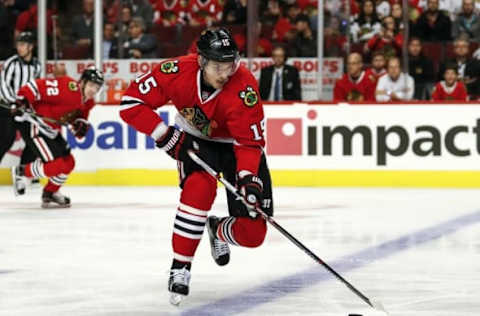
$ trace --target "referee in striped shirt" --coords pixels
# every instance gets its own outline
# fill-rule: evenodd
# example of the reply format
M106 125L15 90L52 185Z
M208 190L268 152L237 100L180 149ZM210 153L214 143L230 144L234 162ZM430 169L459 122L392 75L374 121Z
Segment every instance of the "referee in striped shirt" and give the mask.
M21 32L16 39L16 47L17 53L6 60L3 64L2 70L0 74L0 96L4 104L8 105L15 103L17 91L28 82L40 78L41 66L37 58L33 56L34 44L34 35L30 32ZM0 108L0 161L13 144L16 136L16 130L13 119L8 109ZM34 160L35 156L29 148L25 148L22 157L22 163L27 163Z

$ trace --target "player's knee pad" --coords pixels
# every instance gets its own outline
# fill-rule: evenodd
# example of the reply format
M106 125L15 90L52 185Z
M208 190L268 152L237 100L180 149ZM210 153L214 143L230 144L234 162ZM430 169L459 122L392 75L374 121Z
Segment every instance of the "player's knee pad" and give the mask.
M75 161L73 155L70 154L70 155L60 158L62 159L62 173L67 174L71 173L75 166Z
M242 237L243 243L242 241L242 246L248 247L252 247L252 248L260 246L263 242L266 236L267 228L266 221L262 218L257 217L256 219L245 217L240 217L236 219L236 224L242 227L241 230L243 232Z
M216 196L217 188L217 183L215 179L207 173L203 171L199 172L194 172L185 179L181 195L180 202L186 205L196 208L204 210L210 210L212 204Z

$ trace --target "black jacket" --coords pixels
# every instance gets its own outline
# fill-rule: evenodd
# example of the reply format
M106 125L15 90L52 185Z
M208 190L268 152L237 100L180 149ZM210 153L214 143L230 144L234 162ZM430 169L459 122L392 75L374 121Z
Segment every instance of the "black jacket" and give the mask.
M302 100L301 93L301 84L298 71L294 66L284 65L283 70L282 84L283 100ZM273 65L266 67L261 70L259 86L261 96L264 101L268 100L272 83L274 71L274 66Z
M427 14L425 11L421 16L412 30L411 35L417 36L424 41L438 42L441 41L447 41L451 40L452 26L450 18L445 14L441 10L438 14L437 22L431 27L428 22Z

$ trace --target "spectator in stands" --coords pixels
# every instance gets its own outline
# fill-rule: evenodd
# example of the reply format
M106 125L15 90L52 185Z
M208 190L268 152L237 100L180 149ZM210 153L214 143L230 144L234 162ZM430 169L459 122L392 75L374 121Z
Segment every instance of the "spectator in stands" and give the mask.
M331 16L325 18L324 37L324 56L331 56L336 57L344 53L345 49L345 45L347 42L347 37L345 36L346 30L346 23L342 25L342 21L340 16Z
M377 14L380 19L384 19L385 17L390 16L391 10L391 6L389 1L387 0L376 0L376 8Z
M74 17L72 21L72 37L76 45L88 45L93 47L93 39L94 31L93 33L94 23L93 19L94 7L94 0L83 0L83 13Z
M225 5L223 13L223 24L247 24L247 4L248 0L228 0Z
M456 19L453 23L452 35L455 39L462 33L467 34L472 41L480 41L480 16L474 12L475 6L474 0L463 0L462 5L462 11L457 15Z
M455 101L468 101L468 95L464 83L458 80L458 72L456 64L448 64L445 69L444 80L437 83L433 91L432 96L433 101L442 101L446 100Z
M273 46L269 38L265 37L262 33L262 24L258 21L256 30L258 38L256 50L256 56L263 57L271 57L272 53ZM240 54L244 56L247 49L247 40L246 35L243 31L242 33L237 33L233 35L233 37L237 45Z
M387 74L381 77L378 81L375 93L376 101L380 102L399 101L407 101L412 100L415 86L413 78L409 75L401 72L401 63L399 57L391 57L387 62Z
M334 101L374 101L375 85L375 79L373 76L369 76L366 71L363 70L363 63L362 56L358 53L351 53L347 59L347 73L340 79L336 81L334 89Z
M35 3L31 3L28 10L21 12L17 18L15 26L14 37L15 38L22 32L28 31L32 32L36 34L38 26L38 8L36 2ZM47 34L51 36L53 26L53 22L52 17L53 12L51 9L47 9Z
M421 15L413 29L411 34L418 36L421 40L426 41L436 42L441 41L449 41L451 38L451 33L452 29L450 17L443 12L439 10L439 0L428 0L427 5L427 10Z
M103 58L105 59L114 58L118 58L118 40L115 36L115 27L113 23L107 22L104 24L103 33Z
M370 39L364 46L364 52L366 53L373 52L380 49L383 50L385 57L388 58L394 56L399 56L401 52L403 44L403 35L399 33L395 26L395 22L392 16L388 16L383 19L382 28L379 34L377 34Z
M133 17L132 12L132 8L128 5L123 5L121 9L120 19L118 32L118 36L119 42L120 44L124 42L128 39L129 33L129 27ZM119 57L123 59L124 55L122 52L122 47L119 47Z
M223 0L190 0L188 10L189 21L191 26L211 26L215 23L222 21L223 5Z
M422 50L422 44L419 38L413 37L410 41L408 46L409 62L409 74L414 78L415 86L414 99L421 100L429 100L429 91L435 80L434 73L433 64L431 60L423 55Z
M461 11L461 4L462 4L461 0L439 0L439 4L438 7L440 11L444 11L449 18L452 20L454 19L455 15ZM426 0L419 0L418 3L418 7L419 7L423 10L427 10L428 8L428 1Z
M460 37L455 40L454 45L454 52L455 56L453 60L449 60L446 64L453 63L457 65L459 79L463 81L466 86L469 96L471 100L476 99L480 96L480 65L479 61L472 58L470 58L470 44L467 35L460 35ZM444 73L446 68L444 64L440 65L439 74L445 74ZM443 79L441 75L440 75L438 79L439 81Z
M301 13L300 9L297 4L293 4L288 6L285 10L286 14L285 17L280 17L277 21L274 27L273 38L275 41L282 42L288 42L294 39L295 31L295 26L296 20L300 13Z
M394 19L395 23L395 26L397 30L402 31L404 30L403 11L403 9L401 3L397 2L392 4L392 10L391 15Z
M262 23L267 24L265 25L275 26L280 18L282 17L282 13L281 8L279 2L279 0L269 0L265 11L259 12L260 16L261 14L261 19Z
M386 60L384 54L382 50L378 50L373 53L372 57L371 68L368 69L370 75L372 75L375 80L376 83L380 77L386 74Z
M150 34L145 34L146 29L146 25L141 17L133 17L130 23L129 28L129 33L130 37L124 44L124 49L127 53L127 56L131 58L153 58L157 56L155 56L157 44L156 40L154 36Z
M148 0L128 0L130 1L130 5L132 9L132 13L133 17L140 17L142 18L144 22L146 27L146 31L150 30L151 27L153 22L154 11L152 6Z
M362 3L359 16L354 21L351 25L350 30L353 42L366 41L368 40L381 31L381 22L377 15L374 0L366 0Z
M294 1L290 1L292 2L296 2L301 11L302 12L308 16L317 16L318 14L318 0L298 0Z
M2 37L0 37L0 59L3 60L12 55L14 52L13 46L14 46L13 36L14 30L13 26L15 23L15 18L12 7L13 5L13 0L5 1L0 2L0 34L2 34Z
M291 42L291 47L292 51L291 56L304 57L313 57L317 55L317 50L316 33L311 30L310 24L310 20L308 16L302 14L297 17L295 25L296 31L295 36Z
M154 22L159 25L167 27L173 26L179 24L183 25L186 24L187 13L188 3L183 0L157 0L155 4Z
M286 51L283 46L275 46L272 53L273 65L261 69L259 85L260 94L263 100L273 101L290 100L302 100L301 93L301 84L298 70L293 66L288 65L285 63L287 59Z

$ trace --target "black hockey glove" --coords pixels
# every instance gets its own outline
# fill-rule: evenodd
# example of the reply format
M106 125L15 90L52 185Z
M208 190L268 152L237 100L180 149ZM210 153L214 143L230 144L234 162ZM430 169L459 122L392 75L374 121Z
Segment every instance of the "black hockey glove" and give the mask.
M23 114L25 112L30 112L30 113L34 112L34 111L29 102L27 99L17 99L15 102L10 105L10 112L12 116L19 116Z
M82 118L78 118L72 123L72 127L75 137L82 138L86 135L90 127L90 125L88 121Z
M199 147L197 142L195 142L194 137L189 134L179 130L173 126L169 126L167 131L160 139L156 141L156 146L162 149L170 156L175 160L179 160L184 162L190 159L187 152L189 149L193 149L194 151L198 151Z
M252 174L248 174L241 177L238 174L237 186L238 190L242 195L246 203L247 207L250 217L255 218L258 214L255 210L255 206L261 207L263 198L263 183L261 179L257 176Z

